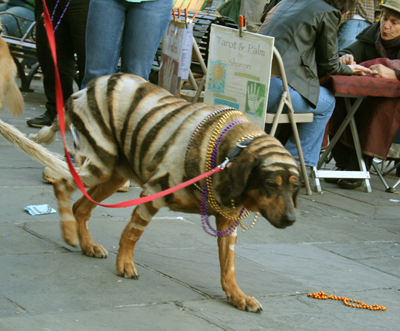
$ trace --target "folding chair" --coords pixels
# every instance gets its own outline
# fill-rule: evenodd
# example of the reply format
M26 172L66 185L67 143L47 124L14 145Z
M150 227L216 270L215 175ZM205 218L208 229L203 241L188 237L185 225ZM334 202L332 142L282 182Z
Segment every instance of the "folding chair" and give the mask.
M269 134L273 136L275 135L278 124L290 123L291 125L299 156L300 165L304 180L307 194L311 195L312 193L307 173L297 127L297 123L313 122L313 113L295 113L291 100L287 80L283 62L278 50L274 46L273 53L273 58L271 70L271 75L274 76L280 77L282 80L284 91L282 95L278 109L276 113L268 113L268 109L267 111L265 123L273 125ZM287 108L287 113L282 114L283 108L286 104Z
M392 161L394 161L394 165L391 167L388 166L385 170L383 166L384 164L383 160L382 162L382 166L380 169L377 163L373 160L372 165L374 168L383 185L385 186L386 192L390 193L394 193L395 191L396 185L397 187L400 183L400 178L393 186L389 186L384 178L384 176L388 174L399 167L400 167L400 160L396 158L390 157L390 151L389 154L387 158L387 160ZM400 130L399 130L395 138L393 143L396 144L400 144Z

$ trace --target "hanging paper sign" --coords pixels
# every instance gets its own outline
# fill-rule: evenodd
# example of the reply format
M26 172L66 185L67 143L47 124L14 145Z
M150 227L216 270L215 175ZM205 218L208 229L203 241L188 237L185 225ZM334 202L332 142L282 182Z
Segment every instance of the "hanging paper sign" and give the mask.
M212 24L211 28L208 59L207 72L204 100L205 104L221 104L230 106L240 111L245 112L248 119L264 129L271 72L271 67L273 54L274 38L244 31L243 30L241 38L238 30Z
M161 59L162 63L160 68L159 77L159 86L163 87L178 97L180 92L181 81L188 79L190 69L192 53L193 28L193 24L180 21L171 20L171 21L163 37L162 46L162 55Z

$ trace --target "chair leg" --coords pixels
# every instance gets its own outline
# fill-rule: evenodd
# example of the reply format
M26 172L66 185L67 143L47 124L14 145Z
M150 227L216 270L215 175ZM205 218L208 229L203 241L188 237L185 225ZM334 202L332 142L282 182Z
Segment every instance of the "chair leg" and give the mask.
M384 178L383 178L381 170L378 165L377 165L375 161L372 161L372 165L374 168L383 185L385 186L386 192L390 193L394 193L395 191L395 186L397 186L400 181L400 180L396 183L394 187L389 187L389 186Z
M287 98L287 93L288 92L284 91L281 97L280 104L279 104L277 112L276 111L274 119L270 133L271 136L275 136L276 131L278 123L279 118L283 110L284 104L285 106L285 101Z
M299 155L300 165L304 180L305 184L306 190L307 195L312 195L312 192L308 177L301 146L298 132L296 122L294 121L293 114L289 111L288 115L291 123L293 134L298 152Z

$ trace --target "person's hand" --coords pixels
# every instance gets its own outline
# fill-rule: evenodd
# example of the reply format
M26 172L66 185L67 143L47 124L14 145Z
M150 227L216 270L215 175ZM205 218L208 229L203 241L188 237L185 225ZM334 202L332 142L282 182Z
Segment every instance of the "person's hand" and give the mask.
M389 68L381 64L377 64L369 67L369 68L372 72L372 75L377 78L397 79L397 76L395 70Z
M372 73L371 69L361 66L361 65L354 64L349 66L352 70L354 75L366 76L366 73L372 74Z
M350 54L346 54L340 57L339 58L339 62L346 65L354 65L357 63L354 60L354 56Z

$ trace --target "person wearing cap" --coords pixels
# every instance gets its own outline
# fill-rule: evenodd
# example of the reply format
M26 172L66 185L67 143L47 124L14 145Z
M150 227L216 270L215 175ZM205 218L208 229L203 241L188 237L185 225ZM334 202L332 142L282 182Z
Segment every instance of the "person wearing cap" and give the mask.
M389 59L393 63L400 59L400 0L387 0L381 7L380 20L364 30L357 36L357 40L345 48L339 51L340 56L339 61L344 64L350 65L376 59ZM340 170L359 170L359 167L355 150L345 145L339 140L333 149L332 154L336 162L336 167ZM369 66L375 78L400 79L399 61L397 67L389 67L377 60L377 63ZM354 189L362 185L362 180L356 179L332 179L325 178L325 182L336 183L342 188ZM370 167L373 159L370 155L362 154L368 170ZM363 127L365 120L356 118L357 126L359 132ZM362 112L363 103L358 112ZM332 119L336 116L334 112Z
M345 48L339 51L340 58L340 62L348 65L362 62L378 58L400 59L400 0L387 0L381 7L380 20L364 30L357 36L357 40ZM377 64L370 68L373 72L374 76L384 78L399 79L400 77L395 69L391 69L381 64Z

